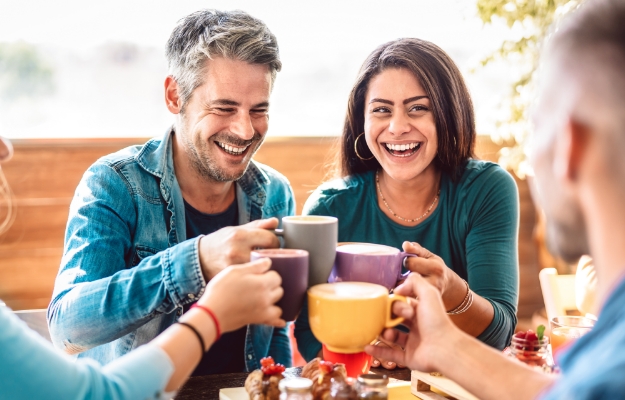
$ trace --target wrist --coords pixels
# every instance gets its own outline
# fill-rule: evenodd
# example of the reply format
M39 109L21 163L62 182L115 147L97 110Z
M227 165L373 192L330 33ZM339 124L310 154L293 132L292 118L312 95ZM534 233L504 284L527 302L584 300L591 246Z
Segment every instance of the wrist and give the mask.
M446 311L448 312L455 309L460 306L464 302L466 302L468 294L468 284L465 280L454 274L455 275L451 284L442 297L443 303Z
M215 341L219 340L223 331L222 332L222 328L221 320L224 318L220 318L211 307L202 304L196 303L190 308L202 313L209 318L212 323L215 333Z
M191 309L180 318L179 321L191 324L194 327L198 330L202 337L207 348L206 351L217 339L217 332L213 323L211 319L204 313L200 310L196 309Z

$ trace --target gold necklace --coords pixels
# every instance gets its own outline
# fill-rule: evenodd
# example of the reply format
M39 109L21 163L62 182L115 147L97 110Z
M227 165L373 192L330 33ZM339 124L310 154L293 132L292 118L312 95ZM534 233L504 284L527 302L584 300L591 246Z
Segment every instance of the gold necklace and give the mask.
M435 204L439 198L440 192L440 188L432 203L429 207L424 214L414 219L407 219L402 217L398 215L391 209L383 195L380 187L379 180L379 171L376 171L376 187L379 194L384 204L388 210L393 216L402 221L411 223L416 222L422 219L428 215L431 211Z

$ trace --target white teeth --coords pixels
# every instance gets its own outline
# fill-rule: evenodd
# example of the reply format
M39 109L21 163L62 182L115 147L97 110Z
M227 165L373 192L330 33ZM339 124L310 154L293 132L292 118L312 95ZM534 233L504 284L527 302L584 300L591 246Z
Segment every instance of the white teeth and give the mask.
M250 145L243 147L236 147L226 144L220 142L216 142L220 147L230 154L237 155L239 155L243 153L249 146Z
M404 151L408 150L413 149L418 146L419 146L420 143L416 142L415 143L405 144L400 144L402 145L397 144L385 143L386 147L390 150L395 151Z

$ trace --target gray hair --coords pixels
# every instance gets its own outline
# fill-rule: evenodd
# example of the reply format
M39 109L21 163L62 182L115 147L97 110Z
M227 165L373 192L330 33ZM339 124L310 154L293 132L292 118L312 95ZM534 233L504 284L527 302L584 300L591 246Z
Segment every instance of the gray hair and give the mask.
M179 94L183 108L195 89L203 84L202 74L206 61L215 57L222 57L246 62L252 64L262 64L268 66L273 82L282 65L279 56L279 50L276 38L262 21L240 10L230 11L220 11L212 9L204 9L195 12L180 20L174 29L167 43L166 54L169 72L179 85Z
M563 23L561 28L555 33L548 49L549 55L555 59L564 75L569 79L568 85L576 85L583 94L583 101L579 100L575 111L577 117L603 133L608 139L602 141L606 157L610 158L616 170L625 177L625 159L621 156L625 146L625 115L622 111L625 106L625 42L625 0L587 0Z

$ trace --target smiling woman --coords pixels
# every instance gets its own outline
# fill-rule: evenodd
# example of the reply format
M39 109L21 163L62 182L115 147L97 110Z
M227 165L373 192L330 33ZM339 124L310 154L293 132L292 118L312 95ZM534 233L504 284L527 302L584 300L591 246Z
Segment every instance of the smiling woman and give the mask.
M449 56L433 43L417 39L401 39L379 46L364 62L349 99L343 134L341 151L336 162L338 178L319 187L305 203L304 214L339 216L339 242L368 242L400 247L419 256L406 259L405 266L411 271L421 274L441 292L444 304L453 320L462 330L501 350L507 345L515 327L518 286L517 238L519 210L516 184L511 176L496 164L475 159L474 146L476 137L472 103L460 72ZM296 323L297 346L307 359L316 356L322 347L310 333L305 310ZM392 363L383 366L394 368Z

